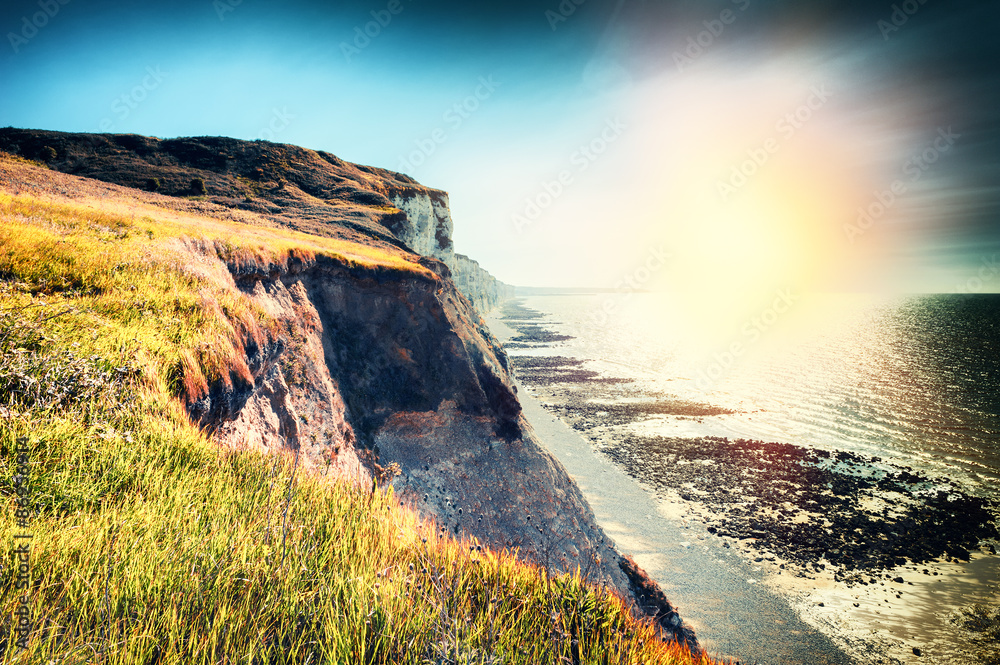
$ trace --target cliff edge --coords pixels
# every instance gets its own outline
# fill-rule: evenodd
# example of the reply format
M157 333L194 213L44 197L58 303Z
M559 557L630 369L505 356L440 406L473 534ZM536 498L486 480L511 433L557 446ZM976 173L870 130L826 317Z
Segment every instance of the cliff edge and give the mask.
M621 556L599 527L589 506L562 466L540 444L521 411L506 355L476 309L504 296L502 287L466 298L459 286L488 285L487 273L467 257L446 254L451 240L443 195L395 173L347 164L330 155L293 147L225 139L177 139L172 142L131 136L79 135L0 129L0 149L47 160L51 170L7 162L0 171L0 182L10 194L126 210L133 220L169 218L171 232L148 230L147 255L166 252L199 285L197 306L219 321L220 335L179 350L180 360L165 373L192 420L219 442L237 449L294 450L306 466L355 478L359 483L392 482L402 500L437 522L441 531L476 538L489 547L512 549L554 573L578 569L593 582L609 585L635 600L636 609L655 618L666 635L697 649L697 640L660 591L630 559ZM202 174L208 194L178 198L191 174ZM243 173L265 170L253 183L290 175L285 181L251 188ZM403 191L414 192L400 208L387 203ZM414 212L429 203L435 215L423 220ZM426 256L415 253L410 243L432 251ZM120 179L133 187L104 184ZM256 194L235 194L243 186ZM310 234L290 234L283 226Z
M291 145L217 137L196 137L165 139L128 134L90 134L4 128L0 130L0 151L44 162L53 170L175 197L194 197L236 211L251 212L282 226L307 233L364 242L374 239L388 242L421 255L437 258L447 265L463 293L484 313L513 295L513 289L461 255L456 255L452 242L452 223L447 193L421 185L407 175L383 169L349 163L325 151L315 151Z

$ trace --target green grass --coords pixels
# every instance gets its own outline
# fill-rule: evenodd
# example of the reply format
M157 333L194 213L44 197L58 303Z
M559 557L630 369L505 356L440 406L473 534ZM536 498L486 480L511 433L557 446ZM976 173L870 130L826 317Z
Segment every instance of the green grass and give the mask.
M244 663L703 663L675 644L662 644L651 625L632 620L621 598L571 575L552 579L542 570L476 543L447 538L397 501L390 490L366 488L302 471L291 454L272 458L220 449L188 421L184 403L212 381L225 381L241 371L242 348L249 340L282 335L282 322L272 320L210 268L191 270L193 252L233 261L277 261L316 252L387 270L419 270L405 259L286 233L250 228L138 206L73 204L0 194L0 499L4 507L0 538L11 549L19 533L32 535L28 587L19 590L15 562L8 558L0 579L0 620L11 629L23 595L32 618L24 649L12 632L0 640L0 661L7 663L207 664ZM18 524L18 487L26 487L33 509L28 524ZM30 450L26 477L18 478L18 447Z

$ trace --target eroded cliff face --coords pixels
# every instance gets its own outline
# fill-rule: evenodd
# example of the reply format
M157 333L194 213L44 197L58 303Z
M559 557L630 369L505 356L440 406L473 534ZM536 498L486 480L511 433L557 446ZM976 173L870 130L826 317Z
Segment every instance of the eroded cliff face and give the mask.
M480 266L478 262L462 254L456 254L453 272L453 279L459 291L465 295L480 312L485 314L498 307L506 301L514 297L514 287L500 281Z
M439 525L443 533L475 537L490 547L517 549L521 556L556 572L580 570L596 583L605 583L638 600L636 605L657 619L667 634L696 647L694 635L642 571L616 551L597 524L589 506L560 463L547 453L522 415L505 353L468 300L459 294L444 263L428 257L420 262L434 271L434 277L353 269L322 257L277 273L270 271L233 273L233 285L287 325L284 333L247 358L254 375L252 386L217 386L192 410L221 442L237 447L299 449L304 464L324 473L331 469L368 485L374 480L392 483L402 500ZM399 465L396 477L385 476L385 467Z
M297 452L304 467L356 480L359 484L370 485L376 468L373 452L359 444L340 387L323 361L330 346L320 317L302 280L285 280L278 278L254 279L242 278L233 285L242 290L269 314L283 323L284 333L248 354L253 381L229 389L218 385L204 398L190 405L189 412L213 433L213 437L221 444L235 448L275 452L291 450Z
M323 222L322 230L392 256L405 256L407 261L367 265L321 253L290 258L279 263L257 262L253 256L231 257L219 245L185 236L174 242L179 262L208 285L248 300L270 320L266 329L246 328L232 372L186 403L190 417L219 442L232 447L296 453L302 465L314 471L351 478L364 485L392 482L401 498L449 533L477 537L487 546L516 548L521 555L555 572L579 569L595 582L608 584L636 600L636 607L657 618L666 633L696 648L696 638L652 582L607 540L582 495L560 463L544 450L522 413L505 353L479 314L505 293L473 260L452 253L449 267L444 233L450 223L444 194L425 191L378 217L379 233L367 236L354 227ZM191 203L104 184L104 195L189 210ZM74 188L73 176L39 170L29 189L63 195ZM227 200L197 202L199 214L230 219ZM247 212L240 223L264 224L269 217ZM406 252L411 242L431 251L422 258ZM114 174L122 171L109 154L105 163ZM307 211L335 207L328 201L303 208ZM460 286L486 295L463 296ZM353 208L330 213L351 217ZM394 197L405 185L385 194Z
M393 233L416 253L437 258L453 269L455 253L452 242L453 224L449 206L448 195L443 191L411 188L397 188L390 192L389 198L393 205L404 213L405 218L391 224L390 229Z

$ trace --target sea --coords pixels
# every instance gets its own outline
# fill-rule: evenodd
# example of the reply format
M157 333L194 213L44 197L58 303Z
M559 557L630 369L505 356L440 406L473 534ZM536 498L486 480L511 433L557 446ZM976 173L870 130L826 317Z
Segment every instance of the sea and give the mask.
M556 358L586 372L577 382L587 389L550 382L533 387L530 378L523 380L558 417L569 398L597 404L646 404L666 400L699 407L649 414L603 427L599 416L574 424L596 442L632 436L678 440L715 439L775 442L834 455L844 451L885 469L907 469L926 481L927 489L947 486L988 502L1000 500L1000 294L893 295L821 294L797 297L742 320L707 331L693 330L668 293L535 293L518 298L518 310L507 313L508 325L539 326L507 345L513 360ZM965 602L1000 620L999 559L983 545L968 562L945 557L938 568L912 567L939 586L929 587L922 576L912 593L932 599L934 622L954 624ZM797 584L812 605L828 605L861 608L860 619L849 626L857 634L880 631L919 635L921 628L906 622L927 622L930 614L908 616L904 608L895 616L880 603L889 601L856 593L859 588L830 584L814 591ZM968 658L996 656L999 644L982 651L938 648L939 658L893 656L860 658L858 662L972 662ZM954 639L956 628L921 635L929 642ZM647 458L638 464L661 469L664 461ZM980 644L979 636L963 633L966 644ZM634 448L652 456L659 447ZM828 621L827 632L840 630ZM627 471L637 475L634 461Z
M634 394L653 397L665 394L731 409L735 415L700 419L665 418L644 423L644 430L675 436L723 436L785 442L827 450L847 450L901 462L937 476L945 473L977 493L1000 494L1000 294L877 297L853 295L814 295L814 308L824 313L815 326L790 323L790 330L752 328L733 328L730 344L706 350L700 340L684 336L672 323L662 295L654 293L599 294L528 296L523 304L546 315L541 325L571 339L534 349L514 349L513 354L566 356L586 361L586 366L604 376L630 378ZM733 343L743 346L741 355L731 353Z

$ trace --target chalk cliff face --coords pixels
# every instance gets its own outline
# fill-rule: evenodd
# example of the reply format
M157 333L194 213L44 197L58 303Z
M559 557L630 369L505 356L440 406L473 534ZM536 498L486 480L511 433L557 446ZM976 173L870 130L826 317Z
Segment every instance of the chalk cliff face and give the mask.
M514 296L514 287L497 280L476 261L462 254L455 254L455 268L453 268L453 279L459 291L468 297L478 310L483 313L488 312Z
M439 259L449 267L454 282L459 291L468 298L479 311L485 314L514 296L514 288L498 280L475 261L467 256L455 253L451 239L453 228L447 193L436 190L419 190L412 187L394 191L390 197L393 204L405 214L405 220L401 220L390 228L396 236L417 253Z
M416 253L437 258L453 269L455 253L452 245L453 222L451 216L447 193L436 190L419 189L410 187L398 189L392 192L389 198L393 205L405 214L405 219L390 227L394 234Z
M191 269L212 277L215 287L249 300L278 324L245 334L235 371L186 401L189 415L219 442L236 448L297 451L303 464L319 472L351 477L363 484L392 482L401 497L447 532L478 537L486 546L514 548L553 572L576 569L629 595L671 635L697 648L697 640L653 583L608 541L581 493L560 464L545 451L522 414L504 350L486 327L480 313L506 297L508 289L470 259L453 253L446 195L384 171L342 163L334 157L288 146L273 154L268 145L220 139L182 139L223 149L235 165L195 171L151 138L77 135L0 129L0 148L34 158L38 146L51 145L59 155L51 167L109 181L135 179L131 168L179 180L200 172L222 193L200 200L178 199L104 184L108 196L236 219L246 224L280 224L375 247L411 268L370 267L320 254L264 264L251 257L229 258L219 246L185 237L172 249L190 255ZM260 190L250 203L233 195L242 182L238 172L256 169L248 154L262 150L270 165L284 159L282 190ZM40 170L31 191L71 192L78 177ZM323 187L339 177L340 197ZM149 147L131 150L115 148L124 144ZM94 150L96 166L88 161L87 150Z

